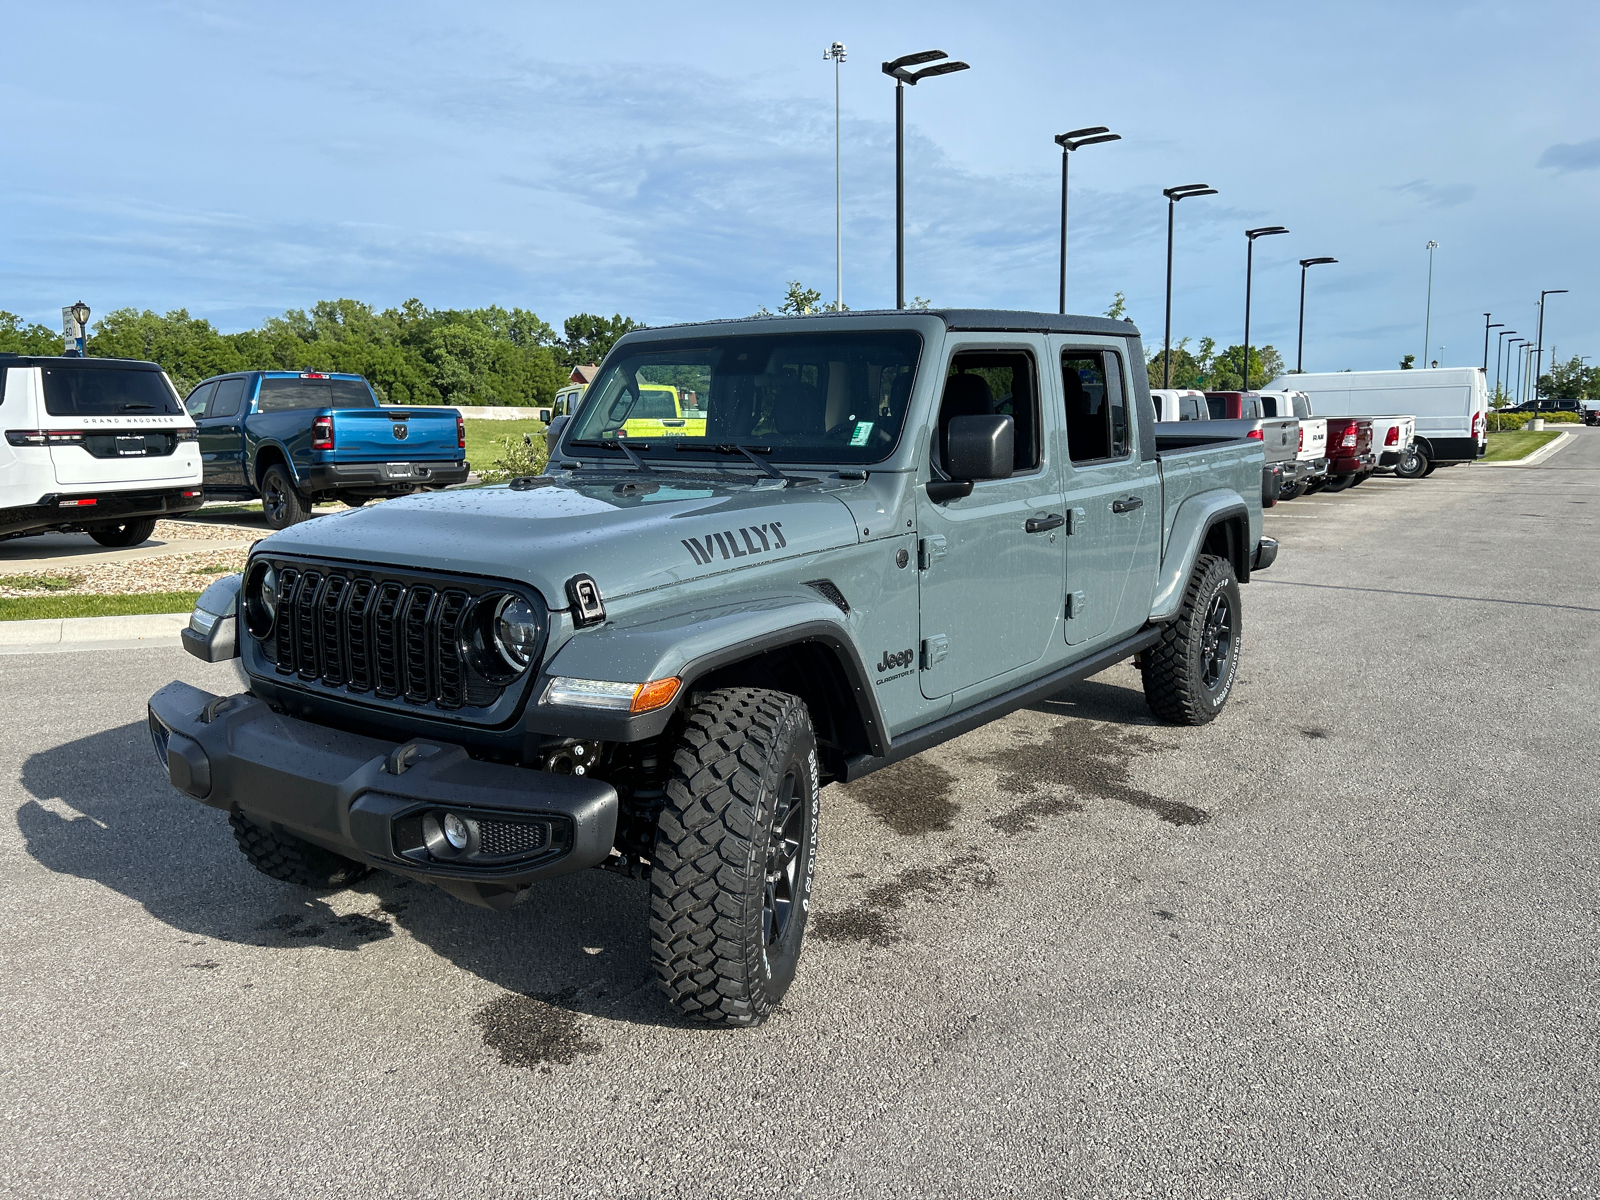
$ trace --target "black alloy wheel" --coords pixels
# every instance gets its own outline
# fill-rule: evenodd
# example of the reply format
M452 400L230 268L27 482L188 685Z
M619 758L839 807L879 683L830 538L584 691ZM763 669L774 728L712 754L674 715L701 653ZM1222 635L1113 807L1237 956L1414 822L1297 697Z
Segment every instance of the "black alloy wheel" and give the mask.
M308 519L310 507L305 498L298 492L284 467L276 464L268 468L262 482L262 500L264 517L269 527L279 530Z
M1204 621L1201 641L1202 683L1208 691L1213 691L1229 671L1234 645L1232 614L1228 593L1219 590L1214 596Z
M764 946L771 947L781 941L788 930L796 905L801 901L799 873L805 810L798 797L798 772L792 768L785 774L778 788L766 858L762 922Z

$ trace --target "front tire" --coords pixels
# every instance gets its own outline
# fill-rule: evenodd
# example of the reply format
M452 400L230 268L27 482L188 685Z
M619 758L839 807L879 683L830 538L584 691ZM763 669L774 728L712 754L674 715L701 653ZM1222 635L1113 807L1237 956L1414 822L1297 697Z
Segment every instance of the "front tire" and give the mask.
M91 538L101 545L110 548L126 548L141 544L150 538L153 533L157 520L154 516L134 519L122 524L88 531Z
M329 890L345 887L368 874L371 868L274 828L258 824L235 809L229 818L237 844L252 866L260 872L280 881L320 890Z
M270 528L280 530L307 519L310 514L310 505L307 500L297 489L287 469L279 464L274 464L267 469L263 478L261 490L264 517Z
M1171 724L1200 725L1211 722L1224 707L1237 674L1242 629L1239 586L1231 565L1222 557L1202 555L1195 566L1177 618L1162 628L1161 640L1141 655L1141 673L1148 706L1156 717Z
M697 697L674 753L666 805L658 821L651 875L651 954L657 977L672 1006L683 1016L715 1024L745 1026L760 1024L780 1002L795 977L808 915L817 840L819 785L815 735L805 703L787 692L733 687Z

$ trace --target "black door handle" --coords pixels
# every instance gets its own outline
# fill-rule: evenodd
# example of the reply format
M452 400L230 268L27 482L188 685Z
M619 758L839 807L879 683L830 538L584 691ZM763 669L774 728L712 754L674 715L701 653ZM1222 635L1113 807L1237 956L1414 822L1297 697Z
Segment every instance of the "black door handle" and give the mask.
M1025 523L1025 531L1031 534L1055 529L1065 525L1065 517L1059 514L1050 514L1044 517L1029 518Z
M1112 506L1113 513L1124 513L1143 507L1144 501L1140 496L1133 496L1126 499L1113 501Z

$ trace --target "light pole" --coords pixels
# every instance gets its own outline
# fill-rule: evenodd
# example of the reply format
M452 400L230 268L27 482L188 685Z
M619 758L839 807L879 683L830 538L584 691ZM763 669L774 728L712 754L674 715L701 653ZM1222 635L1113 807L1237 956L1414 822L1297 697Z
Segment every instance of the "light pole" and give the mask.
M1422 357L1422 366L1427 367L1431 337L1431 285L1433 270L1433 253L1438 247L1438 243L1430 239L1426 245L1429 257L1426 316L1425 314L1425 336L1424 353Z
M970 69L969 64L959 61L938 61L949 58L944 51L930 50L907 55L882 64L883 73L896 79L896 309L905 308L904 285L904 125L903 104L904 88L926 78ZM909 68L928 61L936 64L916 72Z
M92 312L87 304L80 300L70 307L69 311L76 325L76 352L79 357L83 357L86 349L87 322Z
M1297 360L1296 373L1303 373L1303 338L1305 303L1306 279L1307 269L1312 265L1337 264L1337 259L1330 257L1318 257L1299 260L1302 268L1302 277L1300 293L1299 328L1297 343Z
M1059 281L1059 312L1065 315L1067 252L1068 204L1068 181L1070 153L1081 146L1121 140L1121 135L1110 132L1107 127L1086 127L1055 136L1054 141L1062 147L1062 170Z
M1272 226L1246 230L1247 244L1247 268L1243 366L1242 371L1242 391L1249 391L1251 291L1253 268L1253 242L1259 237L1290 233L1286 227Z
M846 46L836 40L824 51L823 58L825 62L831 60L835 67L836 143L836 311L842 311L842 200L840 78L839 66L846 60Z
M1486 375L1490 333L1490 329L1503 327L1503 323L1490 323L1489 319L1492 314L1485 313L1486 324L1485 329L1484 354L1483 369Z
M1568 289L1548 289L1540 292L1538 331L1536 335L1538 339L1534 362L1533 387L1533 395L1536 412L1540 398L1539 387L1539 369L1542 365L1542 331L1544 316L1545 297L1551 294L1566 294Z
M1503 330L1497 337L1496 352L1496 396L1501 394L1501 372L1502 354L1506 345L1504 340L1507 336L1514 335L1516 330Z
M1516 390L1516 397L1519 404L1523 401L1526 390L1526 367L1530 357L1533 343L1526 339L1520 339L1521 343L1517 352L1518 356Z
M1164 189L1163 194L1169 200L1164 351L1164 388L1171 388L1171 319L1174 215L1176 203L1182 199L1207 195L1217 194L1217 190L1204 184L1192 184ZM1063 235L1062 289L1063 293L1062 309L1064 313L1065 239Z

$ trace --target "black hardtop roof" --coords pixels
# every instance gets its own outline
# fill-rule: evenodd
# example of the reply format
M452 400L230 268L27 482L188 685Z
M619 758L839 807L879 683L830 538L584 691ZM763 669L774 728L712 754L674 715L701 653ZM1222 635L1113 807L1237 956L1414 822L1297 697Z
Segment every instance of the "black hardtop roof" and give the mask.
M1063 333L1121 337L1140 336L1137 327L1129 320L1083 315L1034 312L1019 310L949 308L945 309L909 309L849 310L842 312L816 312L799 317L783 314L704 320L649 328L648 332L657 333L669 330L728 325L757 325L776 320L828 321L862 317L890 317L901 318L927 316L939 319L952 331Z
M20 355L8 352L0 352L0 365L11 367L47 366L62 367L68 366L83 369L109 369L161 371L161 366L154 362L142 360L102 357Z

